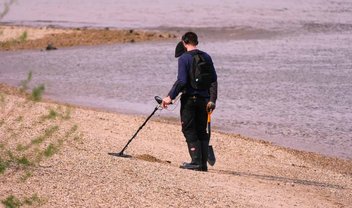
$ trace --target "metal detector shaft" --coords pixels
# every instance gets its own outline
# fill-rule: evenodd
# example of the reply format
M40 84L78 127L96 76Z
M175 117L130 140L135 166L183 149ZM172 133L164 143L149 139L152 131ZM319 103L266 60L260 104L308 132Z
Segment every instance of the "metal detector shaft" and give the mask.
M144 122L138 129L134 134L130 140L129 139L126 145L125 145L121 151L122 152L116 153L107 153L110 155L120 157L129 157L128 155L124 155L123 153L126 149L127 147L137 135L138 133L149 120L154 114L158 109L159 111L162 101L162 99L158 96L153 97L158 104L154 109L154 111L148 117Z
M159 108L159 106L156 106L154 110L145 121L139 128L129 141L127 143L124 147L119 154L119 155L123 155L123 153L128 146L131 142L137 135L139 132L145 125L148 121L155 113Z

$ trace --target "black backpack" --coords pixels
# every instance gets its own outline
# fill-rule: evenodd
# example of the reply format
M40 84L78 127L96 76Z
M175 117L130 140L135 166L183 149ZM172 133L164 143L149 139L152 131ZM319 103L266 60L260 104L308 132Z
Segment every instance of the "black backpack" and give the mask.
M197 52L197 53L192 54L193 58L192 64L190 72L190 83L193 89L202 90L209 89L211 85L213 78L213 68L211 64L206 61L201 52Z

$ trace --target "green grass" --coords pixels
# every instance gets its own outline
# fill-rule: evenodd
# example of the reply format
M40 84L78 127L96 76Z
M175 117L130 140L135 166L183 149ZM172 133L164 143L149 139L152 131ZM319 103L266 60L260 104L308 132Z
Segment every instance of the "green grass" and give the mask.
M7 150L7 154L10 159L10 161L14 161L16 158L10 150Z
M9 150L7 152L7 157L9 158L5 159L0 157L0 174L4 173L11 163L12 164L18 166L27 167L31 165L33 165L32 164L29 159L25 156L17 157Z
M25 166L27 166L31 165L31 162L26 158L28 157L23 156L21 157L16 159L17 163L17 164Z
M34 194L30 197L26 197L21 200L16 197L12 195L9 196L5 199L1 201L5 208L18 208L25 205L29 206L33 206L37 207L42 205L46 202L44 200L37 196L39 195L36 194Z
M47 116L48 119L55 119L58 115L58 114L55 110L51 109L50 108L49 114Z
M5 171L8 165L9 164L0 157L0 174L3 174Z
M58 148L53 144L49 144L49 145L44 151L44 156L49 157L50 157L56 153L57 151L58 153Z
M65 137L67 138L75 132L77 131L78 127L76 124L75 125L71 127L71 128L67 133L66 131Z
M10 195L10 196L6 198L7 199L1 201L3 205L7 208L17 208L21 206L22 204L20 200L19 199L12 195Z
M36 205L36 207L43 205L45 203L44 200L39 197L38 196L37 194L33 194L30 198L24 198L23 203L23 204L27 205L32 206Z
M43 121L47 119L52 120L58 118L62 119L63 120L69 120L71 117L71 111L69 107L67 107L64 111L60 106L56 108L58 109L49 109L49 110L48 114L41 117L42 122Z
M37 137L31 141L31 144L41 144L45 139L45 137L43 136L39 136Z
M56 125L46 129L43 135L39 136L31 141L31 144L40 144L46 139L50 137L57 131L58 131L59 127Z
M45 88L44 84L42 84L38 86L33 89L31 94L30 96L30 100L35 101L40 101L42 98L42 96L45 90Z
M60 114L53 109L50 109L47 115L42 116L42 120L46 120L47 119L51 120L56 119L59 115Z
M16 146L16 150L20 152L21 152L28 149L28 147L21 144L19 144Z
M32 174L32 173L28 171L26 171L25 174L22 175L20 179L21 179L22 182L24 182L33 175Z
M39 199L37 195L34 196L33 194L33 196L29 198L26 198L23 200L23 204L29 205L33 205L34 201L40 200Z

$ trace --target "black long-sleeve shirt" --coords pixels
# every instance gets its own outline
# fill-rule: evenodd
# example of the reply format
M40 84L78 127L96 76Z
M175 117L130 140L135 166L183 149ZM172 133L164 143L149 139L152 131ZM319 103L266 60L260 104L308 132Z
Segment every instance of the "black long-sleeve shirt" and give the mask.
M169 95L171 99L175 99L177 95L181 92L182 92L186 95L193 95L200 96L205 98L209 98L210 100L211 101L215 103L217 98L217 75L211 57L206 53L197 49L194 50L186 52L179 57L178 62L178 74L177 79L173 86L168 94ZM191 87L190 80L190 71L192 66L193 56L196 53L201 53L201 54L208 63L210 63L213 69L213 81L209 90L198 90Z

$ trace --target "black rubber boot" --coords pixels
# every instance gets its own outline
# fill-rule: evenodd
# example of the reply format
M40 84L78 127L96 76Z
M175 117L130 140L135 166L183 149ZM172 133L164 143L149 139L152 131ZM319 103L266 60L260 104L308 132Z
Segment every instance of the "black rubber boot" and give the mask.
M185 169L201 171L202 170L201 163L201 147L200 142L194 142L190 143L187 143L189 152L190 155L192 160L191 163L186 163L186 162L181 165L180 168Z
M208 157L208 151L209 141L201 141L201 171L208 171L207 165Z

